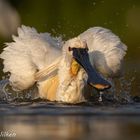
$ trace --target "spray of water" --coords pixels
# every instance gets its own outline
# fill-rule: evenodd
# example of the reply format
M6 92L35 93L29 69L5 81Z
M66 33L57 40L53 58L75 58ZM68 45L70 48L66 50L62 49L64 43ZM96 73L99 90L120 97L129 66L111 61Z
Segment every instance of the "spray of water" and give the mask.
M18 91L14 90L10 84L9 80L8 79L4 79L0 81L0 100L10 102L17 101L15 102L20 101L20 102L25 101L30 101L35 99L38 98L38 94L37 87L35 85L29 89L27 90L22 91Z
M112 83L112 88L104 93L98 94L98 97L97 102L104 102L104 100L112 101L113 104L115 100L116 101L120 103L130 103L132 102L131 93L131 86L133 82L135 79L135 77L131 77L130 79L126 79L126 77L121 77L120 79L116 79L111 81ZM36 85L27 90L21 91L15 91L10 84L10 83L7 76L2 78L4 79L0 81L0 100L11 102L15 101L22 102L27 101L31 101L38 98L38 93ZM94 95L94 92L93 94L93 99L94 97L95 96L97 96L97 94Z

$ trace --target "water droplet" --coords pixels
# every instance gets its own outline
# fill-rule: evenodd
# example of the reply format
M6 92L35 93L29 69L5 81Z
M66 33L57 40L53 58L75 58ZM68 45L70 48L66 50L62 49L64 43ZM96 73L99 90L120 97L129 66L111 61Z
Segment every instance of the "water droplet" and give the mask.
M132 8L136 8L136 5L134 4L133 3Z
M117 15L117 16L121 14L118 12L116 12L115 15Z
M102 102L102 98L103 92L98 93L100 94L99 97L98 101L101 102Z
M93 2L94 7L96 4L96 2Z
M107 22L104 22L104 25L107 25Z
M126 27L129 27L128 23L127 25L126 23Z

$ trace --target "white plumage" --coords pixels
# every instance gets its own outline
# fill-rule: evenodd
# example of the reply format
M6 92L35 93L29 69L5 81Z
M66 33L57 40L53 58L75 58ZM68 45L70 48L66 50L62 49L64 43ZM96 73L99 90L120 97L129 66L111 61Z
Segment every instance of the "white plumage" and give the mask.
M126 53L127 47L126 45L122 43L118 36L117 36L114 34L108 29L107 29L100 27L92 27L94 28L89 28L88 30L81 34L80 33L80 37L82 40L86 40L89 50L90 57L91 61L96 69L103 75L111 78L120 74L121 67L123 59Z
M40 97L50 100L63 101L63 102L74 103L81 102L85 100L84 95L84 88L86 84L87 74L81 66L76 76L71 76L70 71L72 60L72 54L68 50L69 46L74 48L75 47L85 47L82 41L86 41L89 49L89 54L91 63L97 70L99 72L104 76L109 77L113 77L119 75L123 58L125 56L127 48L120 40L120 39L109 30L101 27L97 27L91 28L78 36L80 37L66 41L64 45L61 39L51 37L49 33L39 33L33 28L23 26L20 28L18 28L18 37L13 36L14 42L10 43L6 43L6 46L0 56L3 60L4 68L3 72L10 72L11 74L10 79L9 79L13 87L19 90L23 90L28 88L34 84L36 80L36 76L42 78L38 82L39 93ZM49 76L45 71L47 66L47 73L49 69ZM43 78L41 77L43 73ZM63 49L60 48L63 46Z
M4 61L4 67L3 71L6 72L10 72L11 74L10 79L9 79L12 84L14 88L21 90L27 89L35 83L35 78L34 76L37 71L50 64L61 55L61 52L59 46L61 46L58 41L54 38L53 38L47 33L37 33L37 31L33 28L23 26L20 28L18 28L18 37L14 36L13 37L14 42L10 43L6 43L6 47L3 52L0 56Z

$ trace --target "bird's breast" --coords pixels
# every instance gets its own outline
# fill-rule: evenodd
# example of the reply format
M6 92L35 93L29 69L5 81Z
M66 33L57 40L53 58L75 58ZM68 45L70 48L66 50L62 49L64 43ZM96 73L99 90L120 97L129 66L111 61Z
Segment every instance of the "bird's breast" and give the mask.
M52 101L56 101L56 95L59 83L58 75L54 75L56 76L53 76L48 79L44 81L39 83L39 88L38 86L39 90L39 93L42 98Z

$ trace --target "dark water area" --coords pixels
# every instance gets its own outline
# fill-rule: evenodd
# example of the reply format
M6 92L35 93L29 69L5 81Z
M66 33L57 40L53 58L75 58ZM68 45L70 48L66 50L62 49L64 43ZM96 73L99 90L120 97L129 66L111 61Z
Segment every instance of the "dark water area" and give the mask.
M119 104L112 104L112 105L88 103L89 104L71 105L61 104L38 100L34 101L26 102L0 102L0 131L7 131L10 133L16 133L15 139L32 139L36 140L41 139L57 139L66 140L64 139L73 140L86 140L84 139L90 140L94 139L101 140L125 140L123 139L132 140L139 140L140 136L140 123L139 119L140 113L140 103L126 104L123 105Z
M55 102L51 102L46 100L43 100L37 97L33 94L34 90L31 89L33 95L29 97L30 91L26 91L25 96L19 92L15 98L10 93L14 92L9 87L4 85L8 83L7 80L0 81L1 88L0 89L1 96L0 105L0 132L6 132L17 135L9 138L12 139L35 139L33 140L44 139L79 140L86 140L84 139L90 140L94 139L99 140L123 140L125 139L130 140L134 139L135 140L139 140L140 136L140 120L139 122L140 116L140 96L135 96L131 97L131 101L128 101L122 98L117 100L110 98L107 96L103 96L103 101L101 102L98 101L98 97L93 97L93 99L85 103L75 104L67 104Z
M20 97L13 100L14 101L8 100L0 100L0 131L3 132L14 133L17 135L15 137L11 137L11 139L36 139L34 140L43 139L57 139L66 140L64 139L73 140L86 140L84 139L90 140L94 139L101 140L123 140L125 139L130 140L134 139L135 140L139 140L140 136L140 120L139 122L140 116L140 98L138 97L133 98L133 102L129 103L123 102L116 102L112 100L108 100L104 98L102 102L95 101L95 100L84 103L74 105L68 104L64 104L55 102L51 102L37 98L36 99L22 98Z
M140 0L59 0L40 0L39 2L34 0L6 0L14 9L19 17L17 19L17 23L10 21L10 18L3 19L4 16L0 14L0 51L1 53L5 42L11 42L11 34L16 34L17 27L22 24L35 27L40 32L48 32L55 36L61 36L65 40L75 37L89 28L95 26L100 26L111 29L114 33L118 35L121 39L128 47L127 55L125 56L124 69L124 74L122 78L115 80L116 89L114 89L115 99L108 96L103 96L103 102L98 102L98 96L89 102L75 105L65 104L53 102L45 101L37 98L33 89L24 92L24 94L13 92L10 87L5 86L8 82L5 77L8 77L2 72L3 66L1 59L0 62L0 139L32 139L36 140L40 139L81 140L124 140L140 140L140 61L140 38L139 40L140 32ZM16 137L2 137L1 132L16 133ZM17 26L14 31L10 32L10 29L13 29L13 25ZM2 11L6 15L7 10L4 11L5 7Z

